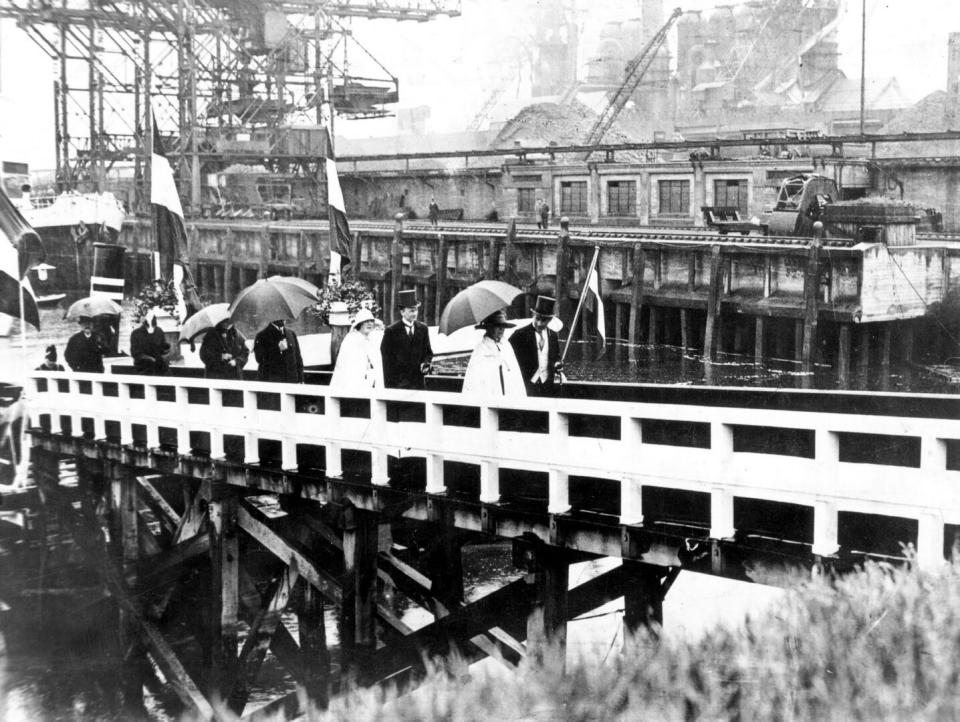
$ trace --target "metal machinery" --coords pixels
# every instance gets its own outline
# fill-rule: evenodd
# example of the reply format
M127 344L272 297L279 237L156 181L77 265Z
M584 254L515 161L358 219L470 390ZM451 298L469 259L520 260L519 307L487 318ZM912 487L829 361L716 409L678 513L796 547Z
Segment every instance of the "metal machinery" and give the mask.
M669 30L683 12L680 8L675 8L666 22L635 57L630 60L625 69L624 80L609 99L606 105L598 116L585 141L585 145L599 144L636 90L658 51L665 41Z
M398 82L353 36L350 24L354 18L426 21L441 15L460 15L460 0L117 0L0 0L0 18L13 18L59 66L54 88L56 123L56 176L59 190L76 189L102 190L122 170L133 178L129 204L143 211L149 202L150 153L154 117L160 129L174 131L164 139L167 154L179 174L180 188L190 210L200 213L203 177L238 163L262 165L273 172L315 174L326 151L326 128L332 128L334 116L377 117L389 113L385 106L398 101ZM373 77L359 77L363 66L375 68Z

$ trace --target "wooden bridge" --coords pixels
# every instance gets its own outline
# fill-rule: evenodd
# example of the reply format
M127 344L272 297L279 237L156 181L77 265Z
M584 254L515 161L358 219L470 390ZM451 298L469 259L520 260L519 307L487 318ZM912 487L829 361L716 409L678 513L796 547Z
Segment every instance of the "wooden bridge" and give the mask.
M193 711L207 718L242 713L268 647L314 702L321 705L344 684L414 683L424 674L424 657L460 649L469 660L490 655L511 666L549 639L563 641L567 620L623 596L627 629L662 621L662 600L681 569L747 580L758 567L844 567L870 557L903 559L910 544L920 565L934 568L948 557L960 529L960 396L946 396L648 386L568 385L563 398L487 400L449 390L336 394L325 386L138 376L33 372L31 395L33 472L49 514L58 515L102 569L130 654L149 660ZM464 601L461 547L472 540L510 538L527 575L478 600ZM175 608L185 586L205 590L203 624L191 646L176 637L189 613ZM623 563L571 589L568 568L573 561L618 556ZM411 630L387 601L397 593L429 610L434 621ZM425 554L406 559L390 541L410 527L429 531ZM137 698L152 666L129 663L125 690ZM67 458L78 464L79 489L60 486L59 464ZM323 623L325 604L339 611L339 641L328 643ZM298 696L288 694L254 715L298 708ZM289 608L299 615L297 640L279 614ZM275 513L264 513L263 498L277 500Z

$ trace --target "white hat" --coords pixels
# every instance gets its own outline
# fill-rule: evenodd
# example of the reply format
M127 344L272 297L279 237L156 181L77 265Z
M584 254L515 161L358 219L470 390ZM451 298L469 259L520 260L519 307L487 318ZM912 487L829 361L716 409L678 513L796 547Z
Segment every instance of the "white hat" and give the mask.
M375 317L369 309L365 308L361 308L356 315L352 323L352 328L356 329L363 323L367 321L375 321Z

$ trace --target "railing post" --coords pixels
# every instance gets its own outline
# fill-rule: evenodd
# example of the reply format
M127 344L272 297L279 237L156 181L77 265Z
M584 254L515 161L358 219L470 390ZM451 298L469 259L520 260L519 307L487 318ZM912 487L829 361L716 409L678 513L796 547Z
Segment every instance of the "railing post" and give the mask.
M132 422L130 388L128 383L118 383L119 398L121 403L120 426L120 445L129 446L133 444Z
M569 419L567 415L556 411L549 411L549 420L550 442L554 449L551 455L558 466L549 469L548 498L548 513L555 514L568 513L572 509L569 500L569 475L564 468L568 457L569 439Z
M620 525L635 525L642 524L643 520L642 485L640 481L634 478L625 475L621 480L621 504Z
M839 551L838 536L838 513L836 504L832 501L824 499L818 499L814 505L814 528L812 554L819 556L833 556Z
M945 562L944 549L944 526L942 517L935 513L920 514L918 520L918 534L916 554L917 563L920 568L926 570L932 570Z
M446 490L444 474L444 457L440 454L427 454L426 483L426 494L444 494ZM441 404L427 403L425 409L425 417L427 434L432 441L439 443L443 436L443 412Z
M499 464L492 459L484 459L480 465L480 503L496 503L500 500L499 477ZM496 447L496 441L498 430L498 410L487 406L481 406L480 411L480 423L482 435L486 441L485 446L489 453L494 454Z
M920 467L922 471L936 474L946 471L947 449L945 440L932 436L924 435L921 440L921 458Z
M715 487L710 491L711 511L711 522L709 535L713 539L722 539L734 537L735 532L733 494L723 487Z
M341 444L336 442L328 441L325 445L325 476L328 478L341 478L343 474L341 454ZM325 414L327 417L328 428L335 428L340 419L340 399L332 396L327 396L325 404Z
M389 484L388 461L388 455L384 446L376 445L371 448L371 484L379 486L385 486ZM379 399L371 399L371 434L374 439L383 440L387 437L387 401Z
M551 468L549 471L549 490L548 513L553 514L561 514L569 512L571 508L569 501L569 475L565 470L557 468Z
M212 460L219 459L223 459L225 455L224 444L224 435L216 426L209 426L208 430L210 442L210 457ZM223 408L223 393L221 389L210 388L210 401L211 411L215 410L220 413L213 414L218 417L222 416Z
M191 450L189 435L189 426L183 422L177 425L177 453L181 455L188 455ZM181 419L189 419L189 409L187 388L178 384L175 388L175 395L177 407L181 410Z
M244 464L254 464L259 463L259 450L258 443L259 437L255 429L252 428L244 434ZM252 425L253 420L257 415L257 392L244 390L243 392L244 416L248 424Z
M107 398L104 394L104 382L100 381L94 381L91 386L91 390L98 400L95 406L97 412L93 414L94 428L94 439L102 439L106 437L106 432L104 408Z

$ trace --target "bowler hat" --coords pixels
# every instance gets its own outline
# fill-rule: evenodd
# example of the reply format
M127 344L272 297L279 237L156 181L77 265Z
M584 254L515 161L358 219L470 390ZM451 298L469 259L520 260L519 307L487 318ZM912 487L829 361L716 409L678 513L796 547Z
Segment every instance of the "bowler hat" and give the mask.
M481 321L475 328L480 329L486 329L498 327L507 328L512 328L516 325L507 321L505 313L502 309L491 314Z
M533 311L536 315L544 317L553 317L555 314L555 299L550 297L540 295L537 298Z
M416 290L401 290L398 293L397 307L402 308L415 308L421 305L417 298Z
M370 321L375 321L375 317L369 309L365 308L361 308L357 313L352 323L352 328L357 328L365 322Z

